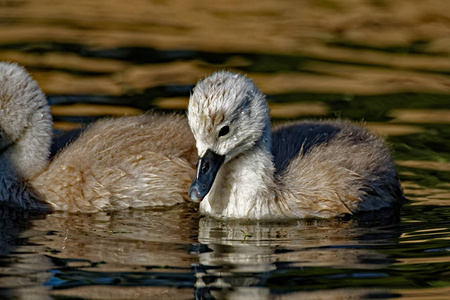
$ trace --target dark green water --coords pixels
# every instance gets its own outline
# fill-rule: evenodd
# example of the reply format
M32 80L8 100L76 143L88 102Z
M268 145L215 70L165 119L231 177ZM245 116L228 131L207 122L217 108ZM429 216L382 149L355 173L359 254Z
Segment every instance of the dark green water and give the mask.
M104 2L0 1L0 60L16 61L28 68L46 93L52 106L65 108L53 116L57 130L89 123L111 113L109 106L86 115L68 104L82 104L89 109L94 104L137 108L141 110L184 112L189 94L197 79L220 69L229 69L248 74L268 96L275 123L304 118L341 118L366 122L369 127L386 136L398 165L398 170L408 201L398 218L390 219L382 212L373 220L314 220L283 224L244 224L219 222L201 217L191 208L181 207L165 210L130 211L93 215L56 213L42 216L32 216L4 209L0 210L0 297L15 299L392 299L446 299L450 290L450 50L443 41L448 37L447 2L431 1L413 2L399 1L393 4L387 1L320 1L248 2L244 5L224 4L211 5L203 1L144 1Z

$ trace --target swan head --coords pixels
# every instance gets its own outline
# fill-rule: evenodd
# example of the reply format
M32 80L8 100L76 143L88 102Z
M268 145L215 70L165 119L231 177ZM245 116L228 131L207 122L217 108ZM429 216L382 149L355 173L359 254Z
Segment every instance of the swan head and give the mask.
M14 63L0 62L0 159L7 160L22 177L29 178L33 176L44 168L47 162L52 135L52 121L49 106L45 97L38 85L25 70L25 69Z
M195 138L199 157L196 176L189 191L189 195L193 201L198 202L206 196L212 186L216 175L222 164L223 164L251 148L262 139L269 122L268 108L265 97L251 80L243 75L224 71L220 71L198 82L191 95L188 107L188 118L190 127Z

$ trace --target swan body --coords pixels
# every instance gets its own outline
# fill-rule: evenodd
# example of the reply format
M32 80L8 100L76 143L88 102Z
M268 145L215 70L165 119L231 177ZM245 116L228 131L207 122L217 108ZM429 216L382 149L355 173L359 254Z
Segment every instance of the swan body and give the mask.
M9 63L0 63L0 202L26 209L36 209L47 208L72 212L89 212L106 211L137 207L167 206L188 201L188 190L195 168L197 157L194 140L185 117L172 115L162 116L147 114L139 116L105 119L97 122L87 128L76 140L65 147L49 162L49 156L53 127L49 106L44 95L36 83L21 66Z
M268 107L264 96L251 80L239 74L221 71L199 81L190 97L188 112L189 125L195 138L199 159L195 177L188 193L194 202L200 202L200 213L221 219L276 220L307 218L327 218L400 206L404 198L389 151L383 140L359 126L343 121L307 121L284 124L271 131Z

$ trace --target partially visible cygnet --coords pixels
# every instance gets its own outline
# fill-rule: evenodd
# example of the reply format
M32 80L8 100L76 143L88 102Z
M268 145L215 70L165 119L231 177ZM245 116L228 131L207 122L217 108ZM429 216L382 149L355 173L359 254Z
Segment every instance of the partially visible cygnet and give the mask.
M187 202L189 185L195 173L195 165L197 157L194 140L185 117L174 115L163 116L147 114L139 116L100 120L87 128L81 136L61 151L49 163L48 158L52 135L52 123L49 106L44 95L36 83L23 68L13 63L0 63L0 201L7 205L27 209L41 209L48 208L73 212L91 212L173 205Z

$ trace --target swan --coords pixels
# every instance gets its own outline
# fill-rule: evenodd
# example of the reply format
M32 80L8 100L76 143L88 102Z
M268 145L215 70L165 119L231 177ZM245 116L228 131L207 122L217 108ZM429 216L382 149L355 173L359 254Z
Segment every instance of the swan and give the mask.
M0 204L31 210L50 210L74 212L94 212L160 206L167 206L189 202L188 189L195 172L197 157L194 140L185 116L145 114L138 116L104 119L98 121L84 130L79 137L61 150L49 162L49 156L53 132L53 126L49 105L44 94L25 69L14 63L1 62L0 67Z
M278 220L312 218L329 218L401 206L404 196L388 148L382 139L359 126L343 120L327 121L307 121L284 124L271 130L269 111L265 97L251 80L245 76L226 71L220 71L198 82L191 94L188 106L188 122L195 139L199 158L195 175L188 194L194 202L200 202L200 213L219 219L264 220Z

